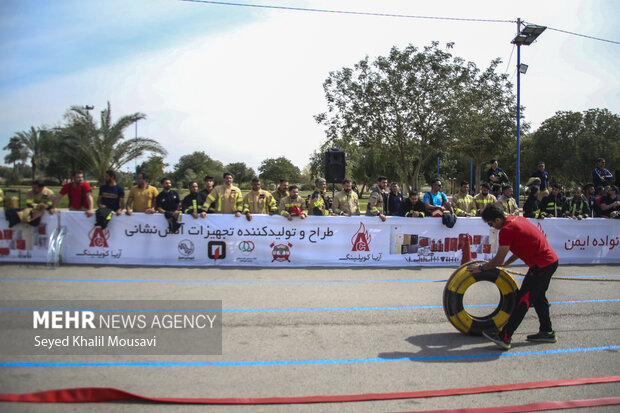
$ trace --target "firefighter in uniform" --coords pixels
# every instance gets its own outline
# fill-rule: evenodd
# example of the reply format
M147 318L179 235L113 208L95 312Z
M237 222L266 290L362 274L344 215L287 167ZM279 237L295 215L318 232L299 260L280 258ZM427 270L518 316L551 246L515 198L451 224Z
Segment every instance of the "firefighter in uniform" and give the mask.
M552 188L551 194L543 198L541 205L542 214L546 217L562 217L564 212L564 203L560 194L560 185L554 184Z
M243 209L243 196L241 190L237 187L233 185L233 177L231 173L227 172L223 174L224 182L223 184L215 187L212 192L208 195L207 200L208 204L215 202L215 213L231 214L235 214L236 217L240 217Z
M581 220L583 218L589 218L591 214L590 208L587 201L583 196L582 189L581 187L575 187L573 191L573 197L567 203L563 216L569 218Z
M252 213L257 214L267 214L272 215L277 212L277 207L272 196L268 191L261 189L261 181L257 178L252 178L252 190L243 197L243 211L248 221L252 221Z
M326 216L331 214L331 203L329 199L326 194L326 180L323 178L317 178L315 181L315 190L311 196L309 202L308 213L311 215Z
M207 216L207 206L203 197L198 191L198 185L197 181L190 181L188 185L189 194L184 197L181 207L182 213L187 214L191 214L195 219L199 216L203 218Z
M476 216L481 216L482 210L490 204L494 204L498 200L494 195L490 194L490 184L483 182L480 186L480 190L481 192L474 196L474 201L476 209Z
M469 193L470 185L468 181L462 181L461 184L460 192L453 197L453 200L455 204L455 214L460 217L472 217L476 215L476 209L474 199Z
M378 177L378 183L373 189L370 195L368 203L366 212L366 216L379 216L382 221L386 221L385 210L387 194L385 190L387 186L388 181L385 176Z
M506 216L513 215L520 215L519 208L516 203L515 199L512 197L513 193L513 189L511 185L505 185L502 189L502 196L496 203L504 212Z
M343 188L341 192L336 193L333 203L333 210L334 214L344 216L360 216L359 200L358 196L352 189L352 181L346 178L343 182Z
M53 191L45 187L41 181L35 180L30 191L27 192L26 197L26 202L27 208L19 212L21 222L24 222L38 224L39 220L44 214L46 210L50 209L54 198L54 194Z
M289 184L288 180L282 179L281 178L278 188L273 192L272 193L273 198L276 204L278 207L281 200L281 199L287 196L289 196Z
M303 198L299 196L299 189L296 185L292 185L289 189L290 195L283 198L281 200L278 208L279 214L285 217L291 222L293 216L300 216L303 220L307 215L302 211L307 208L306 202Z

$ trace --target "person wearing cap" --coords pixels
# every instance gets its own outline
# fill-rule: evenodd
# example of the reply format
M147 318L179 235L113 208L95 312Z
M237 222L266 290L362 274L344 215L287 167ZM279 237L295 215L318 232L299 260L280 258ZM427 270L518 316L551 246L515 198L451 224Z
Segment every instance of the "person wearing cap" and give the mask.
M342 186L342 191L336 193L333 203L333 210L334 214L344 216L360 216L359 200L358 196L352 189L352 182L348 179L344 179Z
M273 215L278 209L272 196L268 191L261 189L261 184L260 179L254 177L251 182L252 186L252 190L246 194L243 200L243 213L248 221L252 221L252 214L266 214Z
M308 211L309 215L326 216L331 214L331 206L328 198L326 195L326 180L323 178L317 178L315 181L315 190L312 194L309 203Z
M278 210L280 215L286 217L290 222L294 216L298 216L302 219L306 218L307 215L302 211L307 208L306 202L303 198L299 196L299 188L295 185L289 186L289 195L281 199Z

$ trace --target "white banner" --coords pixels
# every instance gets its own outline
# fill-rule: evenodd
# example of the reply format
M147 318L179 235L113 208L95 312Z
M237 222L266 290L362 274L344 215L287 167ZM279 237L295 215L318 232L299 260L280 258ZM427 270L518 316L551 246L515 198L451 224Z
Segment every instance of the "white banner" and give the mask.
M39 225L35 226L28 224L19 223L10 228L6 219L0 220L0 262L41 262L45 263L47 261L48 245L49 238L56 228L58 224L58 215L51 216L46 213L41 219ZM4 217L4 211L2 211L0 216Z
M250 223L243 216L238 218L231 215L210 215L205 218L194 219L188 215L183 215L183 227L175 233L169 233L167 223L162 214L140 214L114 216L105 231L94 226L94 218L86 218L83 212L61 212L61 222L68 230L62 249L62 259L65 263L121 265L240 266L304 267L309 266L459 266L462 256L462 247L466 237L470 236L472 259L492 259L495 245L489 234L489 227L479 218L459 218L453 229L443 226L440 219L388 217L386 223L375 217L311 217L291 221L279 216L255 215ZM620 263L620 248L619 243L620 221L603 219L576 220L560 219L532 220L543 230L560 259L560 264L599 263Z

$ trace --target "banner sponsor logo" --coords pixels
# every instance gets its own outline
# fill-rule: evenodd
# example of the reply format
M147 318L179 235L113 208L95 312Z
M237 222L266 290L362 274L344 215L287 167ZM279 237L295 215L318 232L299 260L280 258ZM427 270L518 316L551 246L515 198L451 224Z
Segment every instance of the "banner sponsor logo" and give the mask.
M290 263L290 248L294 245L289 242L285 244L279 244L271 243L269 247L272 247L272 256L273 258L271 262L277 261L278 262L282 262L286 261Z
M255 247L255 246L254 242L247 240L243 241L238 242L238 248L240 252L247 255L254 251Z
M110 232L107 228L103 229L99 227L93 227L89 232L88 237L89 235L90 242L89 247L109 248L107 241L110 237Z
M194 255L195 249L194 243L188 239L184 239L178 243L177 249L180 254L178 258L180 260L193 260L195 259Z
M208 258L212 259L216 262L217 260L226 259L226 243L222 241L209 241L208 246Z
M366 229L363 223L360 221L360 227L351 239L353 247L351 251L370 251L369 245L372 238L370 234Z
M248 240L243 240L238 243L237 246L238 251L243 255L235 258L235 261L241 263L252 263L258 260L253 253L255 249L255 242Z

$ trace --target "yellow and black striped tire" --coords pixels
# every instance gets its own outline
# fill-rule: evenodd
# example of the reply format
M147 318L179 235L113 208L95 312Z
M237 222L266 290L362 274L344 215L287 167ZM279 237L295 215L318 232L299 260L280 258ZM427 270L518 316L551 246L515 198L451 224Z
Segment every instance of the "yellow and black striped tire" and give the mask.
M476 274L469 273L466 266L476 263L484 263L488 261L472 261L461 266L451 275L444 288L443 301L444 311L450 322L455 328L465 334L472 335L481 335L482 331L500 329L505 325L516 304L516 298L518 287L513 277L501 268ZM464 309L463 300L464 295L468 288L478 281L489 281L496 285L501 295L500 302L493 312L483 317L475 317L471 315Z

